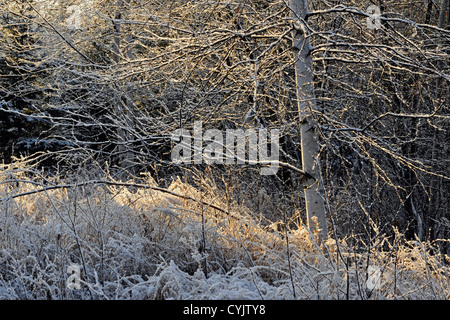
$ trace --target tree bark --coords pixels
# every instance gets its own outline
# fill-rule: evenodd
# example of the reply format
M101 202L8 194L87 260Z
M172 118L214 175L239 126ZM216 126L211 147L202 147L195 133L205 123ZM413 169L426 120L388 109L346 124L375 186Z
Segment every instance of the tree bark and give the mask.
M433 6L433 0L428 0L426 15L425 20L425 24L429 24L431 19L431 17Z
M134 57L131 45L132 40L131 29L127 26L121 29L121 20L126 17L126 11L128 8L130 0L116 0L116 9L114 22L113 59L115 63L119 63L124 58L131 61ZM132 138L125 128L119 127L117 131L118 139L118 145L119 163L120 167L129 173L134 173L133 169L135 161L131 146L127 145ZM117 100L115 104L115 111L119 119L123 119L123 125L126 127L134 127L133 112L133 104L126 91L124 94L119 86L117 89ZM125 52L122 52L121 46L122 38L124 38L126 43ZM122 86L127 91L131 91L127 83L122 84Z
M304 23L307 13L307 0L291 0L290 4L292 15L297 27L294 31L293 37L296 62L295 63L297 94L299 119L300 119L301 143L301 150L303 171L307 173L304 177L303 181L304 193L308 227L313 234L317 233L320 241L325 240L328 236L328 226L326 214L323 185L321 181L321 176L320 167L318 159L318 140L313 117L313 113L316 108L315 96L313 82L313 69L312 60L310 54L310 48L306 30Z
M439 27L444 29L446 26L446 16L447 10L449 6L449 0L442 0L442 1L439 18Z

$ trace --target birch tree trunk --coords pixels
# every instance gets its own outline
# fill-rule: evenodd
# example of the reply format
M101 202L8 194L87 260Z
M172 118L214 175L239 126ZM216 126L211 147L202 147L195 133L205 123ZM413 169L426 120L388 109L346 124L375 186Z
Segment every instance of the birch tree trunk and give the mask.
M306 32L304 25L304 20L307 13L307 0L290 0L292 16L298 27L294 32L293 38L294 40L296 81L298 105L298 110L300 122L301 140L301 150L303 171L307 173L304 177L303 183L308 227L314 233L318 233L320 242L324 240L328 237L328 228L327 224L323 185L321 181L320 166L317 158L318 154L318 143L314 125L313 112L316 108L313 80L313 75L312 60L310 54L310 47Z

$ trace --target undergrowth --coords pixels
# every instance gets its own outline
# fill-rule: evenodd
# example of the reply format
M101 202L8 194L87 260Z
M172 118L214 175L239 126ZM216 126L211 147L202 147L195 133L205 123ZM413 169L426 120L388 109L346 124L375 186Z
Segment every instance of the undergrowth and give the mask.
M320 244L301 222L286 224L280 220L274 221L262 220L247 209L225 199L209 180L200 181L201 188L196 188L177 179L167 188L162 188L148 175L144 181L114 181L110 176L95 180L79 177L74 183L58 178L49 178L19 162L3 167L0 178L0 299L450 299L449 270L449 257L437 251L432 242L408 241L398 231L393 239L377 233L370 241L352 235L345 237L330 236L329 240ZM67 288L68 267L74 264L81 269L80 289ZM377 271L375 280L373 270Z

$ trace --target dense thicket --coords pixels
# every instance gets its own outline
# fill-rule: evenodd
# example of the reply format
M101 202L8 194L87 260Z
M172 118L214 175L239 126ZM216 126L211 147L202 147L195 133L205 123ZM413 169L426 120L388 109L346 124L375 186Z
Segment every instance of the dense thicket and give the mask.
M393 225L408 237L435 240L449 238L449 140L449 52L450 34L445 7L434 1L375 1L382 11L381 30L367 27L367 4L359 1L311 1L305 20L294 21L287 1L168 1L98 0L75 2L71 12L64 5L46 1L1 1L0 91L1 151L6 162L19 155L32 156L52 172L68 174L81 167L107 168L115 178L128 179L149 171L163 184L178 174L193 182L193 169L209 176L225 194L269 220L285 216L292 222L303 218L302 175L286 166L281 167L277 175L261 177L255 166L200 165L185 168L171 163L171 133L178 128L192 130L194 121L202 119L204 128L254 128L279 129L281 134L281 161L301 169L300 126L302 120L296 103L295 68L296 51L292 48L292 31L302 29L310 40L317 108L314 114L320 145L319 162L326 191L327 215L338 236L352 235L354 242L375 240L380 234L394 234Z

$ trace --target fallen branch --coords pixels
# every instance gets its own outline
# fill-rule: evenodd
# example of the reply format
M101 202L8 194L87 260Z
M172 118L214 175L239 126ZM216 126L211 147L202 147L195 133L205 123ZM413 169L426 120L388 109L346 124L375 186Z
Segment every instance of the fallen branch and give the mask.
M88 181L77 183L46 186L39 189L34 190L12 195L2 199L2 201L6 201L12 199L30 195L57 189L67 189L81 187L91 185L99 184L115 186L130 187L134 187L154 190L174 196L183 199L193 201L197 203L202 206L206 206L212 208L221 212L233 218L239 219L226 210L219 207L211 203L201 201L190 196L177 193L167 189L155 186L152 186L145 184L122 182L118 182L103 180L91 180ZM22 182L33 184L37 184L36 182L24 180L8 180L1 183L13 183Z

